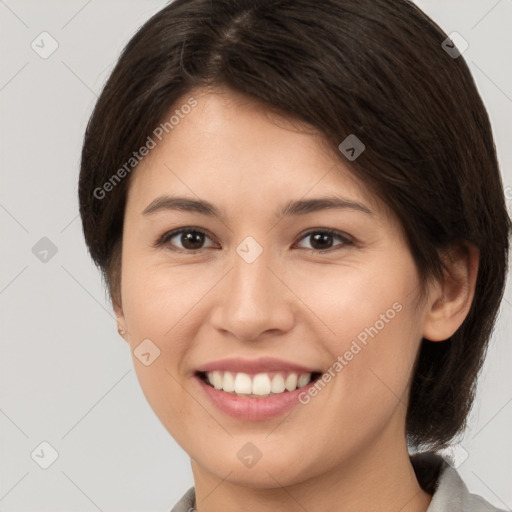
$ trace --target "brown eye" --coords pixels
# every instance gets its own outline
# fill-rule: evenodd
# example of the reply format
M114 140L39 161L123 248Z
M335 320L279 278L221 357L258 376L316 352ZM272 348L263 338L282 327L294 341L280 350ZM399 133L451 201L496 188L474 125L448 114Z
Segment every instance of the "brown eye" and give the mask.
M311 251L319 252L326 252L333 251L353 243L348 237L343 234L333 230L317 230L306 233L302 238L302 240L310 238ZM342 243L333 246L333 240L340 239Z
M209 239L208 235L203 231L196 228L187 228L171 232L164 235L163 236L158 243L158 245L171 245L170 249L183 252L191 252L200 251L205 248L203 245L205 243L205 239Z

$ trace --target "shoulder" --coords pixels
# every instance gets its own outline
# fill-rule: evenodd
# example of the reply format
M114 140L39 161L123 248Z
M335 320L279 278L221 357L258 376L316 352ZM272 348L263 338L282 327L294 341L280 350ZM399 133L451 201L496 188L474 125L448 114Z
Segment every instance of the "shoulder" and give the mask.
M182 497L175 505L170 512L195 512L195 488L191 487Z
M430 453L424 453L416 454L410 457L419 482L422 488L433 495L432 500L427 512L505 512L495 507L481 497L470 492L457 471L438 455Z

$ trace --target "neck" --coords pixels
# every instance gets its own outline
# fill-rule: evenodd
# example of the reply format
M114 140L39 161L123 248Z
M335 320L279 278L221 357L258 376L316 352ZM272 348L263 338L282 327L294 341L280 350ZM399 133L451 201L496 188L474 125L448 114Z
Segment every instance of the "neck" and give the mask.
M239 484L213 475L192 461L196 495L196 511L201 512L238 512L239 510L287 512L305 511L328 512L335 510L342 512L360 512L378 510L382 512L424 512L428 509L432 496L421 489L414 472L405 442L398 449L395 445L391 450L376 446L358 452L357 457L352 457L320 474L292 485L282 486L276 480L271 486L257 488Z

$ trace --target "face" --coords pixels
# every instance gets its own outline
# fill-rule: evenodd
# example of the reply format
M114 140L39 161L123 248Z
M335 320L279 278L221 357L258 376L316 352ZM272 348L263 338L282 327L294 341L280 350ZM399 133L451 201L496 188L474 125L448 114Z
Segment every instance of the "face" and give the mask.
M421 329L425 313L417 307L419 276L397 219L348 172L343 155L331 151L321 136L271 114L265 107L227 89L196 89L181 100L180 106L193 96L197 102L180 120L134 171L128 196L123 231L120 323L126 329L135 367L143 392L162 424L191 457L195 476L229 481L260 488L296 484L371 455L392 453L405 444L404 429L408 384L422 334ZM328 208L317 199L338 200ZM207 201L211 207L193 206L195 201ZM188 199L179 207L174 198Z

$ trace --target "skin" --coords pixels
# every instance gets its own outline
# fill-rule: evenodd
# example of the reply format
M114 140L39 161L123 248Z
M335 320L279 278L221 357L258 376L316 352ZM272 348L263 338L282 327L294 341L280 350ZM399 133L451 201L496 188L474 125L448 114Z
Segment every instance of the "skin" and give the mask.
M421 337L440 342L453 334L468 314L474 291L479 254L468 245L453 252L445 279L428 284L428 295L421 300L419 275L397 219L350 174L343 156L329 148L319 134L270 113L269 108L227 88L193 90L176 103L179 107L192 95L199 103L148 155L133 174L126 207L122 250L121 301L115 305L117 320L132 351L147 337L162 351L149 367L132 357L143 392L160 421L191 458L198 512L327 510L425 512L432 497L420 489L408 456L404 427L410 378ZM370 327L397 301L403 308L307 405L298 405L287 415L269 420L250 422L224 415L205 397L193 376L200 364L231 356L250 358L270 356L327 370L365 328ZM366 205L373 215L349 209L333 209L280 219L272 212L289 200L318 197L337 194ZM225 212L223 221L199 213L170 210L143 216L142 211L156 198L164 194L206 199ZM185 247L181 234L159 247L152 246L161 235L181 227L200 228L207 232L200 254ZM333 236L331 253L318 253L323 247L304 233L312 228L337 230L355 241L351 244ZM250 265L236 253L237 246L250 235L264 250ZM236 456L247 442L254 443L263 457L249 469Z

